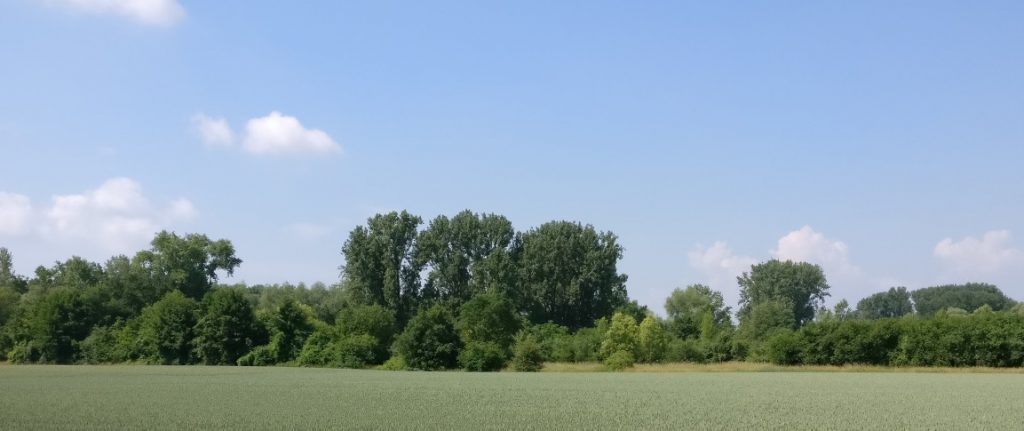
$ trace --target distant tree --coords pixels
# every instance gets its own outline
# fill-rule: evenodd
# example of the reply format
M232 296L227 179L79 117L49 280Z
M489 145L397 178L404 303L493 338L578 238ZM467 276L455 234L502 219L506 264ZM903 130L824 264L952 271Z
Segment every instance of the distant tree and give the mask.
M741 320L740 333L749 341L763 341L778 330L792 330L797 328L796 320L793 315L793 309L790 303L782 301L768 301L758 303L752 307L745 319Z
M358 226L350 234L343 247L345 262L343 272L347 286L361 303L382 305L395 312L400 323L404 323L408 318L418 296L420 287L419 277L421 268L417 265L414 258L417 229L422 222L421 218L403 211L376 215L367 220L367 226Z
M482 293L474 296L461 307L456 324L456 328L459 332L461 338L465 343L476 342L486 342L493 343L499 347L502 352L507 352L512 345L514 336L523 328L523 321L516 313L511 303L498 293Z
M524 372L534 372L542 369L544 360L544 354L540 345L535 336L527 331L522 331L516 337L513 350L513 357L511 365L514 370Z
M682 289L675 289L666 300L665 309L667 313L669 325L675 335L683 339L699 337L702 331L702 326L707 319L712 329L731 325L730 314L730 308L725 306L722 294L705 285L695 284Z
M91 313L83 299L80 289L61 288L53 291L34 304L28 324L31 338L30 342L38 356L34 354L29 360L47 363L71 363L77 359L78 350L77 343L87 337L92 326Z
M638 329L637 344L637 353L636 358L641 362L651 363L660 361L664 358L669 340L668 335L663 326L654 316L647 316L640 324Z
M856 315L861 318L868 319L873 319L897 317L913 313L914 309L911 300L911 296L905 287L893 287L884 292L876 293L858 301Z
M625 288L626 276L618 273L616 265L622 254L622 248L617 242L617 236L608 232L597 232L592 226L569 222L550 222L523 234L520 280L529 300L530 319L535 323L553 322L566 326L573 330L590 325L598 318L609 316L618 308L628 302Z
M272 352L275 357L276 362L281 363L290 361L298 357L306 340L315 330L318 322L309 307L290 299L288 299L278 308L271 321L272 332L271 339Z
M197 315L200 307L196 301L176 290L167 294L157 302L145 308L139 318L138 336L142 359L147 362L157 364L188 364L193 362L193 348L194 328L197 322Z
M257 322L251 306L240 290L223 288L212 290L203 298L200 317L196 326L195 347L199 358L206 364L212 365L225 364L235 364L240 357L256 346L267 343L267 335L264 328Z
M0 289L5 288L10 289L19 294L27 292L27 282L24 278L17 275L13 269L13 256L7 248L0 247Z
M752 266L750 272L744 272L737 280L741 289L739 315L741 320L748 317L756 305L766 302L779 302L787 305L792 311L792 317L798 327L814 319L815 310L829 294L829 287L824 274L819 266L804 262L771 260Z
M179 290L188 297L199 300L217 283L219 270L231 276L235 270L243 261L236 257L234 248L231 242L224 239L214 241L202 234L189 234L183 237L171 232L162 231L151 241L152 249L137 253L133 259L132 264L149 270L149 275L155 284L160 295L173 290Z
M452 300L456 304L460 304L476 294L487 291L499 291L507 295L515 283L516 271L514 257L519 246L511 223L503 216L492 214L475 214L466 209L450 219L445 216L436 217L418 237L415 258L418 266L426 268L428 272L424 288L424 296Z
M639 329L637 323L633 317L629 315L621 313L615 313L612 317L610 326L603 339L600 349L600 357L606 358L619 351L624 351L630 353L635 359L638 348L638 336Z
M925 288L913 291L911 295L918 313L924 316L930 316L941 310L948 308L958 308L964 310L974 310L983 305L988 305L994 310L1008 310L1014 306L1015 302L1009 298L999 289L994 285L983 283L968 283L963 285L944 285Z
M374 358L370 363L378 363L385 360L388 355L388 349L398 329L394 312L379 305L357 305L344 309L338 316L336 326L339 337L343 338L366 335L371 337L374 342L371 351Z
M454 324L454 317L448 307L442 304L437 304L419 312L410 320L403 333L397 338L394 348L396 354L404 358L409 368L420 370L452 369L458 365L458 357L462 344Z

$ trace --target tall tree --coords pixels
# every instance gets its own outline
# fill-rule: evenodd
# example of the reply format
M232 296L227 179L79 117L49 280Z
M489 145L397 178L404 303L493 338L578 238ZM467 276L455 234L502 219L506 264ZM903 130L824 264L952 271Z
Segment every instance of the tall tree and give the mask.
M617 273L617 262L622 256L622 248L617 242L617 237L609 232L598 232L590 225L562 221L547 223L522 235L522 252L520 268L520 281L528 300L528 307L531 320L536 323L553 322L575 329L591 325L596 319L608 316L628 301L625 287L626 275Z
M358 226L350 234L342 249L345 259L343 270L347 288L351 289L359 300L365 303L381 305L395 311L400 322L405 322L418 296L420 284L419 280L420 268L416 263L414 258L417 229L422 222L421 218L403 211L376 215L368 219L367 226Z
M888 291L876 293L860 300L857 304L857 309L856 313L857 317L867 319L889 318L912 314L914 310L910 294L905 287L891 287Z
M13 257L8 248L0 247L0 288L8 288L18 293L24 293L27 289L27 283L25 279L17 275L13 269Z
M730 308L725 306L722 294L705 285L695 284L682 289L675 289L666 300L665 308L667 313L669 325L674 334L681 338L698 338L701 333L701 325L707 317L715 327L731 326Z
M181 365L192 363L193 351L194 326L196 325L199 306L197 302L176 290L169 293L153 304L145 308L139 318L139 326L138 341L141 348L142 359L150 363L170 365L175 364Z
M804 262L771 260L766 262L753 265L750 272L744 272L737 280L741 289L739 315L741 320L749 315L753 307L763 302L776 301L786 304L792 308L794 321L798 327L814 319L815 309L829 296L829 287L824 274L819 266Z
M225 239L211 240L205 235L197 234L189 234L182 237L170 232L162 231L151 242L152 248L138 253L133 260L133 264L150 270L150 276L159 287L159 296L176 289L191 298L200 300L218 280L218 272L222 271L229 276L233 274L234 269L241 264L242 260L236 257L234 248L231 242Z
M514 283L515 271L513 257L517 245L515 233L511 223L503 216L492 214L477 214L466 209L450 219L445 216L436 217L417 238L416 255L416 264L429 270L424 288L425 295L451 299L458 303L464 302L477 293L488 290L506 291Z
M257 322L251 306L241 291L227 288L213 289L203 298L201 315L196 326L195 348L199 357L204 363L209 365L228 364L234 365L239 358L255 346L265 344L267 336L265 329Z
M958 308L970 312L984 305L988 305L994 310L1006 310L1011 308L1016 304L999 289L993 285L985 283L968 283L963 285L944 285L925 288L913 291L911 295L918 313L924 316L930 316L941 310L949 308Z

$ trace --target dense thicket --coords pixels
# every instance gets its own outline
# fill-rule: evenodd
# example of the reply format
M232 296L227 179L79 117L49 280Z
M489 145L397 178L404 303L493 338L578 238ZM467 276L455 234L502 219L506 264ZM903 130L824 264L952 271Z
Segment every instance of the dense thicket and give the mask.
M343 246L342 278L336 285L227 285L218 282L241 264L230 241L160 232L148 248L131 256L115 256L102 265L76 257L37 269L31 278L14 274L12 253L0 247L0 360L40 363L112 363L260 365L287 364L395 369L538 370L544 362L601 362L613 370L639 363L747 360L794 364L848 364L1024 367L1024 309L992 285L977 283L929 287L913 291L898 286L861 299L854 310L842 299L831 310L822 307L830 288L822 268L809 263L773 260L753 265L736 280L741 293L735 320L721 293L699 283L672 292L665 302L666 318L660 318L626 296L626 276L616 270L623 251L615 235L575 222L555 221L518 233L504 216L463 211L452 217L439 216L424 226L422 219L406 212L375 215L352 231Z

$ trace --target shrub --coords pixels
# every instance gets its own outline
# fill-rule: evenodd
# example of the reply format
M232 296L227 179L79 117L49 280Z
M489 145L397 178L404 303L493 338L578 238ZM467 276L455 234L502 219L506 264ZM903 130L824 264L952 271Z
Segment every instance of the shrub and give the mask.
M515 334L519 332L523 325L521 318L516 314L512 305L503 297L494 293L482 293L474 296L461 306L456 324L457 329L464 343L482 342L495 344L503 351L507 351L512 345Z
M506 360L505 349L493 342L470 342L462 351L459 356L459 363L466 371L499 371L505 366Z
M454 327L454 319L450 310L444 304L437 304L418 313L411 319L405 330L397 339L394 347L395 353L403 356L411 369L424 370L451 369L457 366L461 341Z
M121 325L116 325L112 327L95 327L90 334L80 344L81 358L84 363L91 364L111 363L120 362L125 360L124 353L119 347L117 337Z
M649 363L663 361L668 341L668 335L661 323L657 319L652 316L646 316L639 326L637 340L637 354L639 361Z
M382 370L393 371L401 371L407 369L407 365L403 357L399 355L393 355L378 368Z
M277 355L272 346L266 345L258 346L248 353L244 355L237 360L237 365L242 366L268 366L276 363Z
M356 305L342 310L337 317L336 326L340 336L369 335L375 338L374 355L376 361L383 361L388 355L388 349L394 339L396 328L396 318L393 312L379 305Z
M691 339L677 339L670 340L666 347L665 356L665 360L671 362L693 362L698 363L705 362L706 355L699 341Z
M802 345L800 336L796 332L790 331L778 331L767 340L762 347L763 351L760 357L772 363L782 365L794 365L799 363L802 350Z
M521 332L517 338L513 349L512 368L517 371L530 372L538 371L543 367L544 355L540 344L534 336L527 332Z
M333 350L337 365L344 368L363 368L369 365L377 362L375 353L377 342L376 338L367 334L345 336L333 346Z
M333 365L334 361L332 346L335 337L330 328L323 328L316 331L308 337L298 357L298 364L305 366L329 366Z
M617 313L613 315L610 326L604 336L600 349L600 357L606 358L617 352L622 351L628 352L635 358L634 352L637 352L638 338L638 327L634 318L630 315L622 313Z
M610 355L604 360L604 364L608 370L615 371L619 371L628 368L633 367L635 359L631 352L624 350L619 350Z

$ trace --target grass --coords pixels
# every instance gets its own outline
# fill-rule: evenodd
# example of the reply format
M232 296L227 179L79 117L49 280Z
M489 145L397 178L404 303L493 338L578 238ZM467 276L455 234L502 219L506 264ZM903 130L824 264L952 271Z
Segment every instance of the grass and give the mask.
M754 429L761 430L858 429L1018 429L1024 421L1024 373L985 373L823 372L815 370L763 372L717 372L535 373L393 372L366 370L287 368L116 366L0 366L0 429L544 429Z
M956 367L890 367L871 365L856 365L828 366L810 365L790 366L751 362L727 362L706 364L694 363L637 364L632 368L626 369L622 372L654 373L702 372L706 373L727 372L844 372L895 373L947 373L1024 374L1024 368ZM601 363L592 362L576 363L554 363L546 363L542 372L597 372L608 371Z

